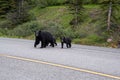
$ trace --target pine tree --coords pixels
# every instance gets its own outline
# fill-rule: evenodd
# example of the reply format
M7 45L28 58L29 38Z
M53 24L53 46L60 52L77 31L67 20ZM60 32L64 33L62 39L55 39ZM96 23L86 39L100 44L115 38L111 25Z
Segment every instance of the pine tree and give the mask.
M77 25L78 27L78 23L79 25L82 21L83 23L82 15L83 17L83 8L84 10L83 5L83 0L69 0L69 4L68 4L71 15L72 13L74 17L73 18L71 22L69 23L72 25L73 25L74 29Z
M5 15L17 7L16 6L15 0L0 0L0 16L3 18L5 18Z
M98 0L91 0L92 5L93 4L97 4L98 2Z
M3 15L7 13L5 12L7 12L9 8L8 1L6 0L0 0L0 16L4 16Z
M23 0L13 0L15 1L15 4L16 8L12 10L14 11L9 12L7 15L7 19L10 21L11 21L13 28L15 28L13 27L19 24L21 24L30 20L30 19L29 15L30 16L28 13L27 4L27 2Z
M120 25L118 25L118 21L120 17L118 14L120 13L120 5L119 7L120 3L119 4L120 0L100 0L101 8L102 10L101 11L103 15L101 16L104 16L100 18L103 18L103 22L106 22L101 25L104 25L104 29L106 29L106 32L107 30L109 36L115 37L117 35L113 35L117 32L115 31L118 30Z

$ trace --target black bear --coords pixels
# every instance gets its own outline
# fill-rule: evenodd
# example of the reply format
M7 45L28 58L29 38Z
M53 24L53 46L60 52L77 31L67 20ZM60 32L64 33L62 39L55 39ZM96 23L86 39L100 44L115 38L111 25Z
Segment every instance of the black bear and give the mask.
M71 39L67 37L63 37L59 38L61 39L61 48L63 48L65 42L67 48L71 48Z
M53 41L56 46L57 46L56 40L54 36Z
M41 48L44 48L50 43L53 48L54 46L54 39L51 33L44 31L35 31L35 40L34 47L36 47L41 41Z
M55 46L57 46L56 39L57 38L53 37L53 42ZM46 44L48 47L49 44L50 43ZM51 43L50 46L52 46Z

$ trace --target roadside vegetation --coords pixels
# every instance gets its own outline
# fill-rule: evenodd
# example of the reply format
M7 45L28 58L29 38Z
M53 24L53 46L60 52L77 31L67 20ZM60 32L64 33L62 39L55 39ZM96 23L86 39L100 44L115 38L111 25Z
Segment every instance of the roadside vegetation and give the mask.
M19 0L0 0L0 36L3 37L13 37L17 38L34 39L34 31L39 30L45 30L51 32L58 40L59 42L59 37L62 36L68 36L72 38L73 39L73 43L87 45L91 45L109 47L113 47L115 48L117 44L117 41L120 40L120 11L119 0L71 0ZM107 42L107 38L108 40L109 38L113 38L111 42ZM112 10L110 12L110 8L111 6ZM109 19L108 17L109 14Z

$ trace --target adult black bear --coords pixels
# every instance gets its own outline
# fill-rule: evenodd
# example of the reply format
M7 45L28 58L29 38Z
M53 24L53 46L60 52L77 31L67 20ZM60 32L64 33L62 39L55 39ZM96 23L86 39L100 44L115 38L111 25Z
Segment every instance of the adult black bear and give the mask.
M35 40L34 47L36 47L41 41L41 48L44 48L50 43L53 48L54 46L54 39L51 33L44 31L35 31Z
M67 37L63 37L59 38L61 39L61 48L63 48L65 42L67 48L71 48L71 39Z
M53 37L53 42L55 46L57 46L56 39L57 38ZM48 47L49 44L50 43L46 44ZM51 43L50 46L52 46Z

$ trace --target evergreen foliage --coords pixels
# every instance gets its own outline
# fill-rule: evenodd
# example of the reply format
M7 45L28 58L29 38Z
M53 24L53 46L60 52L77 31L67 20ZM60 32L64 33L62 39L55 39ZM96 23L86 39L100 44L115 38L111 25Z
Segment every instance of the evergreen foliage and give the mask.
M119 22L118 22L120 18L119 11L120 13L120 8L119 4L120 6L119 2L120 0L101 0L100 2L102 11L101 9L101 12L102 16L101 14L101 19L102 21L100 22L104 22L100 24L105 26L102 26L101 28L103 32L107 32L108 34L108 36L110 36L114 37L115 40L118 40L119 38L120 37L115 38L115 36L120 36L120 32L116 30L119 30ZM117 31L118 35L116 35L116 33Z
M71 26L72 24L74 28L77 26L79 26L77 25L83 22L83 18L82 20L83 16L83 10L84 12L83 4L83 0L70 0L68 4L69 8L70 12L71 10L71 15L72 13L74 17L73 18L71 22L70 21Z
M16 4L15 0L0 0L0 16L4 15L10 11L16 8Z

